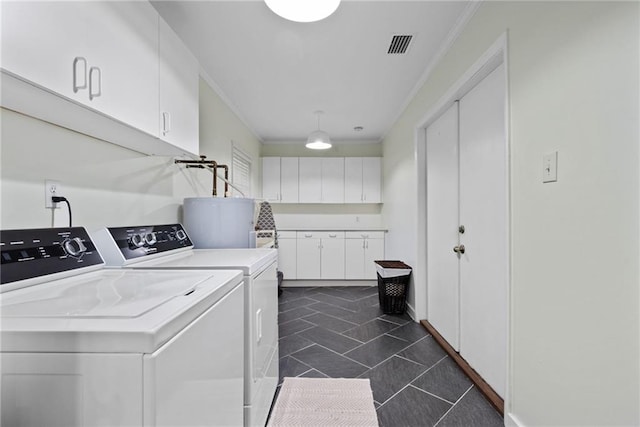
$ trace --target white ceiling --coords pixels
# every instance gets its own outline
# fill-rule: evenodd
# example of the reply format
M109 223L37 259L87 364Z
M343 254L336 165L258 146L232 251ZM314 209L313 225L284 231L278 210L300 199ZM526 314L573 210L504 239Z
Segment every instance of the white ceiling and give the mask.
M228 104L261 141L302 141L317 127L316 110L323 110L320 127L329 133L333 141L379 141L384 137L424 79L427 69L450 40L473 7L470 1L343 1L335 13L323 21L312 23L298 23L287 21L271 12L261 0L220 1L216 0L159 0L152 3L198 58L209 81ZM406 55L386 54L394 34L410 34L414 36ZM355 126L362 126L365 130L354 132Z

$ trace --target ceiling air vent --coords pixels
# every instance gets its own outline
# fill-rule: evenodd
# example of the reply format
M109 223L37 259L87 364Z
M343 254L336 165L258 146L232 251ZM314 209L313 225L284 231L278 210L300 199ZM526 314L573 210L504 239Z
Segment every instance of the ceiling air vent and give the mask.
M411 35L394 35L389 46L387 54L402 54L406 53L413 36Z

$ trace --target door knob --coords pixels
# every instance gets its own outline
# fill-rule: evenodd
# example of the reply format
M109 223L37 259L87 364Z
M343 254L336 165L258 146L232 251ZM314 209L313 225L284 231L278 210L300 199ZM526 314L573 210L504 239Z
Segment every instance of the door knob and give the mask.
M453 249L454 252L457 253L464 254L465 252L465 247L462 243L461 245L455 246Z

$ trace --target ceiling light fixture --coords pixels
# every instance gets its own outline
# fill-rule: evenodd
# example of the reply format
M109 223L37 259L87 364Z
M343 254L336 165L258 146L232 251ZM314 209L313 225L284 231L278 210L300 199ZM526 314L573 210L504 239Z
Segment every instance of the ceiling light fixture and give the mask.
M328 17L338 8L341 0L265 0L266 5L276 14L288 20L296 22L312 22L319 21Z
M323 113L323 111L318 111L314 112L318 117L318 129L310 134L307 140L306 146L307 148L319 150L332 148L332 146L329 135L325 132L320 129L320 117Z

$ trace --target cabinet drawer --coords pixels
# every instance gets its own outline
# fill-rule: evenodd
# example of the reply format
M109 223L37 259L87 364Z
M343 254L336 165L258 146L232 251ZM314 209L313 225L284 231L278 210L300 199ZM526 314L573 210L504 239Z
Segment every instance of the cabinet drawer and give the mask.
M364 238L377 239L384 239L384 231L349 231L345 233L345 238L350 239L360 239Z
M346 234L342 231L332 231L324 232L326 231L321 232L315 231L297 231L297 239L307 239L311 238L320 239L344 239Z
M297 232L295 231L278 231L278 238L281 239L293 239L297 238Z
M344 239L345 237L345 233L341 231L331 231L327 232L317 232L315 233L316 237L318 237L322 239Z

